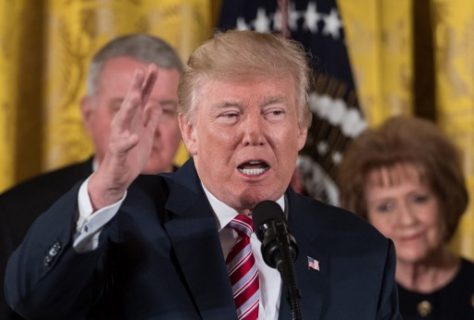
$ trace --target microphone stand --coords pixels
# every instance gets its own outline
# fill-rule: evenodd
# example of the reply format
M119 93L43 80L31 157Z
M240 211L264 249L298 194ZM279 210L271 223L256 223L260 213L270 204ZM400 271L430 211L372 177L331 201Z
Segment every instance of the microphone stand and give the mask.
M296 280L294 268L292 261L293 261L292 252L290 252L291 245L285 223L277 222L275 225L277 238L276 238L281 257L277 262L276 269L280 272L283 282L287 288L287 296L291 311L291 316L293 320L302 320L301 306L300 305L301 294L296 284ZM293 250L293 256L295 256L295 252Z

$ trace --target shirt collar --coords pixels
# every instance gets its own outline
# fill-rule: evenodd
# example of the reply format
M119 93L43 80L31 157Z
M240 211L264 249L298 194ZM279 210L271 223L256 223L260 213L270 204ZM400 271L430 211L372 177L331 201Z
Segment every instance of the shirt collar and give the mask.
M238 213L237 211L218 199L201 183L207 198L216 216L218 224L218 231L220 232ZM276 202L278 203L285 213L285 205L284 194Z

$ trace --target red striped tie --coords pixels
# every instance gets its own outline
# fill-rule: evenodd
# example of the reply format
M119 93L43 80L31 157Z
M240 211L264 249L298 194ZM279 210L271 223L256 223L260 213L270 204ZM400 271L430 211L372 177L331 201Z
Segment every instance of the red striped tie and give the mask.
M238 317L239 320L253 320L258 319L258 311L260 295L258 272L250 243L250 236L253 231L253 226L252 219L245 215L239 214L227 225L236 231L239 236L235 245L233 246L226 259L226 263L231 284Z

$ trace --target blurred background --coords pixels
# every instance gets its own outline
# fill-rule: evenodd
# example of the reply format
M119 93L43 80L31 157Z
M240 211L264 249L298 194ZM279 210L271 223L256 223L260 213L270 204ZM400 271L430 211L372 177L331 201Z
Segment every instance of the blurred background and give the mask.
M348 142L365 128L378 125L389 116L403 114L427 118L438 124L464 153L464 167L471 195L474 199L474 1L470 0L265 0L0 0L0 192L36 174L87 158L93 149L82 127L78 102L85 90L85 73L92 54L105 42L118 35L136 32L147 32L161 37L176 48L184 62L195 48L220 28L252 29L263 32L278 31L301 42L312 54L312 62L315 69L315 86L310 105L316 118L300 163L303 181L312 196L319 197L316 184L325 181L321 198L337 204L337 191L331 182ZM451 247L456 251L474 260L474 212L472 203L461 223ZM175 161L180 164L188 158L182 147Z

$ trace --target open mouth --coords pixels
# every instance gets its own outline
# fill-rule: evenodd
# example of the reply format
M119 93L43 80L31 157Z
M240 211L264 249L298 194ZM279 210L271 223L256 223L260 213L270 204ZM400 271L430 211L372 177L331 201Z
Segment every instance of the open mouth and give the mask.
M269 170L270 166L265 161L259 160L250 160L252 161L248 161L241 164L237 167L239 171L240 172L245 175L250 176L257 176L262 174Z

